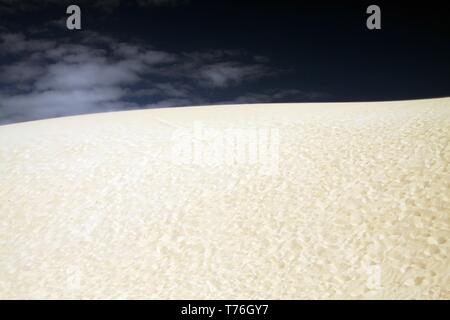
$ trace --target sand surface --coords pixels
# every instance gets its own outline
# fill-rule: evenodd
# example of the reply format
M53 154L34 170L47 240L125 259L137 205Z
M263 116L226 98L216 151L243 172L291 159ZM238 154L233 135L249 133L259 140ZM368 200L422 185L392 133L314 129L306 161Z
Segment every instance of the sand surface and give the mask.
M449 221L450 207L450 98L438 99L376 103L288 104L194 107L97 114L0 126L0 298L51 298L254 299L399 298L450 299Z

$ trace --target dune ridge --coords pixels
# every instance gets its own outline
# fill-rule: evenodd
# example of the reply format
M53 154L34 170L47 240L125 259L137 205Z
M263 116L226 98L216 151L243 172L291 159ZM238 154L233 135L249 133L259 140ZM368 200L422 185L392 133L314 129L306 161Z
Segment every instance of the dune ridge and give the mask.
M210 299L450 299L449 221L450 203L450 98L421 100L361 103L267 104L156 109L77 116L0 126L0 299L64 298Z

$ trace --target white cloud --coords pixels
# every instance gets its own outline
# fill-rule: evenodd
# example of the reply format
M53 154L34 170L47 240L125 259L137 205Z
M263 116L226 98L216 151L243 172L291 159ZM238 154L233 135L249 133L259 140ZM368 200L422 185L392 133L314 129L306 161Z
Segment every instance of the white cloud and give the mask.
M147 51L140 55L138 58L142 60L144 63L152 65L157 64L163 64L167 63L174 62L177 60L176 55L161 51L153 50L147 50Z
M43 74L46 70L42 67L34 64L28 61L24 61L26 62L21 62L15 63L11 65L5 66L0 67L0 73L2 76L0 79L0 83L6 84L13 83L22 83L27 82L36 78Z
M61 64L54 64L49 67L46 74L36 84L36 88L40 90L51 89L62 90L79 89L97 87L104 87L115 86L121 84L129 84L138 81L139 77L135 71L131 67L124 64L115 64L97 63L87 62L89 63Z
M215 102L201 96L201 91L214 89L220 90L274 74L278 71L264 63L261 57L256 58L241 50L210 50L182 53L174 53L156 49L143 43L135 42L118 41L112 37L89 31L81 34L75 44L73 38L47 39L31 38L22 33L0 33L0 55L3 55L2 61L11 61L8 65L0 66L2 77L0 81L0 123L5 123L43 118L130 108L163 107Z
M117 102L120 97L124 95L124 91L117 87L110 87L108 88L82 89L70 90L51 90L40 92L35 92L25 95L14 95L1 97L2 101L0 111L0 123L7 123L11 122L61 116L95 112L118 110L124 107L124 103L118 104Z
M193 100L186 98L172 98L168 99L165 99L146 105L145 108L159 108L170 107L183 106L187 106L192 105L193 101Z
M256 64L250 65L246 65L236 62L222 62L200 67L199 73L195 76L206 86L217 87L228 87L226 86L237 84L245 80L253 80L268 75L269 71L266 67Z
M5 33L0 35L0 40L2 40L0 47L0 54L4 55L13 53L15 54L38 51L43 51L48 50L54 46L56 42L47 40L36 40L26 39L24 35L20 33Z
M288 102L309 101L313 101L319 99L327 98L329 96L323 92L308 92L296 89L286 89L277 91L271 90L270 92L262 93L247 93L230 100L218 102L218 103L223 104L235 104L258 103Z

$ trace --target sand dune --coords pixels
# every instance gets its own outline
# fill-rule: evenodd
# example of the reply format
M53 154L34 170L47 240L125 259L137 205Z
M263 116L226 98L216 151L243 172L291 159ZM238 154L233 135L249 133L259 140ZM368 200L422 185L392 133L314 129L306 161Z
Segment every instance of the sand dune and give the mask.
M399 298L450 299L449 221L450 205L450 98L377 103L285 104L221 106L145 110L79 116L0 126L0 298L108 298L254 299Z

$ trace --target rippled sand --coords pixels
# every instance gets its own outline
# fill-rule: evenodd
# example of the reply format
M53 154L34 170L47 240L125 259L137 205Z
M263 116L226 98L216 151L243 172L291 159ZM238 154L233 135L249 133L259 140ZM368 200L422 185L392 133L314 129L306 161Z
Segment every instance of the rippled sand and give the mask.
M450 299L449 221L450 207L450 98L379 103L286 104L196 107L98 114L0 126L0 298L216 298L264 299L343 298L413 298ZM229 158L240 152L219 141L241 141L241 158ZM215 158L206 154L215 149Z

